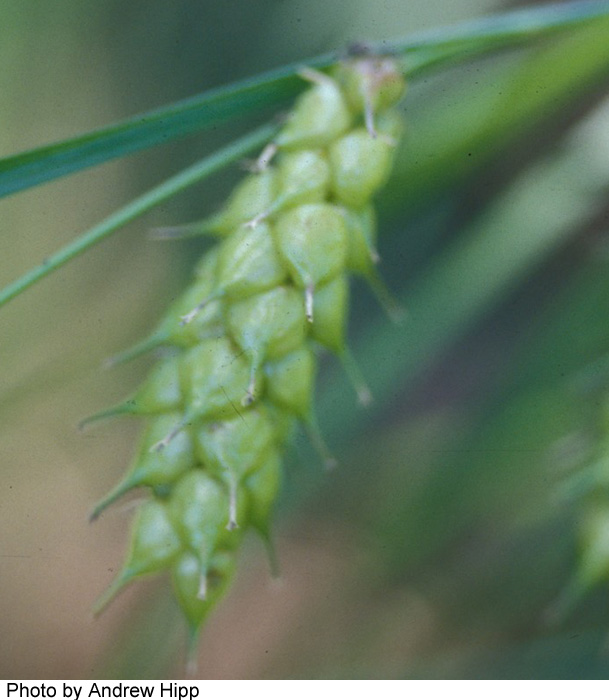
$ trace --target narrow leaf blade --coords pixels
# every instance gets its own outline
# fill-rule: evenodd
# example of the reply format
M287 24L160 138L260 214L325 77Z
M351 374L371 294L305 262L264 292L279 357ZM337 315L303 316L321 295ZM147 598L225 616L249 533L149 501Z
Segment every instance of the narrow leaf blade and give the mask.
M237 82L126 120L115 125L70 139L0 159L0 198L134 152L169 142L259 109L272 107L294 96L304 86L297 74L300 64L291 64L249 79ZM391 51L403 56L405 73L412 75L440 64L463 60L506 46L512 45L609 14L609 0L581 0L570 4L553 5L503 14L438 30L411 35L400 40L372 45L372 49L381 53ZM308 66L324 70L337 60L337 54L326 54L306 61Z

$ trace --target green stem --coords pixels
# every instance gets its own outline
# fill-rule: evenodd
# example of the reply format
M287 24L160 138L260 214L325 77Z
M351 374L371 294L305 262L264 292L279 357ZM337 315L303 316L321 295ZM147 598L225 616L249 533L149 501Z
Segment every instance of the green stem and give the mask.
M158 185L118 210L84 233L71 243L45 259L41 264L35 267L0 291L0 307L37 282L104 239L125 225L154 207L166 201L178 193L252 151L261 147L271 139L277 128L273 126L265 125L209 156Z

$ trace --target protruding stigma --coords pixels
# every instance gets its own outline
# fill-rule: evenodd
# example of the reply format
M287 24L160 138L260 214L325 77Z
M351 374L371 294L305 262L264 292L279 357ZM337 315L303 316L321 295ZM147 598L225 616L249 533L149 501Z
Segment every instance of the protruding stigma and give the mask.
M222 296L224 292L222 290L218 290L208 296L204 299L188 313L180 317L180 326L184 326L188 324L209 304Z
M239 526L237 522L237 480L231 472L229 482L229 519L225 529L232 531L236 530Z
M265 210L244 224L245 227L252 230L254 229L267 218L273 212L270 210Z
M298 70L297 74L302 78L307 81L312 83L321 85L333 82L331 78L322 72L310 67L305 66Z
M366 95L364 102L364 117L366 128L369 134L372 138L376 139L378 134L374 125L374 115L372 103L369 95Z
M279 147L274 143L272 142L266 145L252 166L251 170L255 173L261 173L267 170L271 161L277 152Z
M172 440L179 434L193 417L191 414L186 414L163 439L152 445L149 452L159 452L169 445Z
M314 319L313 317L314 295L314 284L310 281L305 288L305 312L306 318L309 323L312 323Z
M185 315L180 317L180 326L184 326L190 323L211 301L212 297L208 297L201 302Z
M245 407L250 406L256 400L256 379L260 366L260 353L254 350L252 353L252 359L250 371L250 377L246 393L241 400L241 405Z

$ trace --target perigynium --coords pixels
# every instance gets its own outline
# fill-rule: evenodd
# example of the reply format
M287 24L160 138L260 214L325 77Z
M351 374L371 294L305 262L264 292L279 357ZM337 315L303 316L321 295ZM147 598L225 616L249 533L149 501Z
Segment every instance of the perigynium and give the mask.
M227 587L244 533L253 527L270 546L270 520L281 482L282 455L295 421L301 421L327 467L334 464L317 424L313 400L318 350L327 349L342 361L362 403L370 401L370 393L346 344L350 275L358 275L369 281L383 306L395 315L397 308L378 276L373 196L387 180L403 123L395 106L404 93L405 83L394 59L367 55L347 58L330 75L306 69L301 76L308 84L274 141L265 150L222 209L207 219L185 227L184 232L217 236L217 242L196 267L194 280L146 340L116 358L117 362L161 346L171 351L159 360L142 386L125 402L86 421L117 414L145 415L147 422L135 460L123 480L93 509L92 518L131 488L146 486L149 496L134 518L130 548L122 570L97 605L99 611L122 587L141 575L169 570L177 600L188 623L192 651L207 613Z

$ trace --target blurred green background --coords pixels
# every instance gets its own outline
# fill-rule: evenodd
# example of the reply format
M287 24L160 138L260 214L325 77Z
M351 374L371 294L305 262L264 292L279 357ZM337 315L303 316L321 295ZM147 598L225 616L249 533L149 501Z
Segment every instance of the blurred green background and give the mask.
M323 362L318 394L321 423L341 466L327 475L301 435L286 459L286 479L276 525L282 579L272 581L261 543L249 539L233 589L214 614L202 638L200 678L607 678L608 595L600 585L565 617L557 616L557 603L576 571L577 529L591 497L565 485L596 457L602 435L601 406L607 385L609 267L607 243L609 168L609 24L601 23L519 49L420 77L403 103L409 129L391 182L380 200L382 273L409 312L399 327L384 318L362 284L353 285L351 343L376 397L372 409L362 410L334 360ZM118 506L93 526L86 521L92 504L114 484L130 460L138 429L137 421L114 421L81 433L75 427L81 418L126 396L147 371L146 359L105 372L102 360L143 336L183 286L202 247L202 242L158 243L147 238L149 228L189 221L213 211L240 175L236 167L165 204L15 300L0 312L0 582L0 674L4 678L180 678L184 630L162 579L134 585L96 622L89 610L122 561L130 512ZM146 2L5 0L0 5L0 154L5 155L87 131L224 83L364 39L391 38L519 5L486 0L259 0ZM0 284L7 283L119 206L259 121L251 115L240 122L45 185L1 202Z

